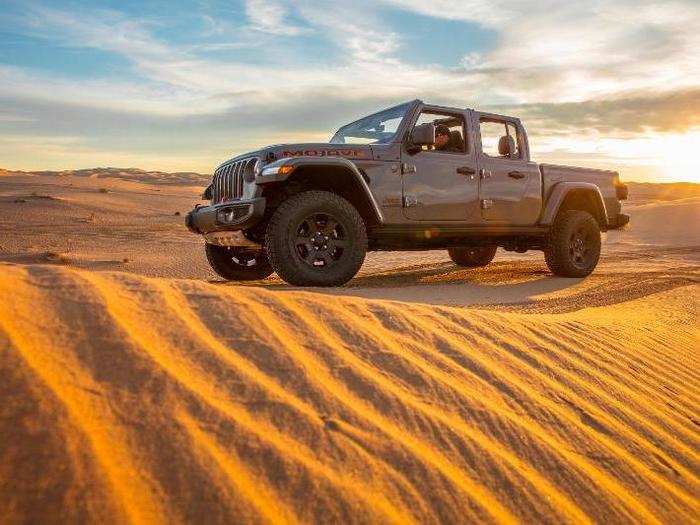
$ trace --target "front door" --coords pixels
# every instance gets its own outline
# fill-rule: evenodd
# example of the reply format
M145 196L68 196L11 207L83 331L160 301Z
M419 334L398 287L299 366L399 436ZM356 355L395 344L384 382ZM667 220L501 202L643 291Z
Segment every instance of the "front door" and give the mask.
M436 108L424 108L414 125L432 122L437 126L436 145L411 154L406 149L402 152L403 212L407 219L417 221L458 221L466 223L477 223L481 221L478 199L479 182L474 147L468 143L468 131L466 114L462 112L452 112Z
M539 168L536 163L530 162L524 150L524 134L519 122L495 117L482 117L478 119L479 138L479 172L481 180L480 191L480 200L483 219L494 224L501 223L511 225L535 225L540 213L541 201L541 189ZM512 151L502 147L510 141Z

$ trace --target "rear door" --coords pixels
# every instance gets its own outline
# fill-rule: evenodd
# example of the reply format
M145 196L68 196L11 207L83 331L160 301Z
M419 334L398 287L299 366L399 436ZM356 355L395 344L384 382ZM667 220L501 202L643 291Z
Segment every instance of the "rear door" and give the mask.
M477 164L474 147L469 138L470 113L433 107L424 107L411 127L429 122L448 127L452 137L449 149L443 150L425 147L417 152L410 152L407 143L402 149L403 213L406 218L413 221L457 221L465 223L481 223L478 188Z
M530 162L523 127L517 119L476 113L474 126L477 130L479 175L481 180L480 189L480 205L483 219L492 224L527 225L535 224L539 216L541 204L541 189L539 169L536 163ZM516 149L509 155L499 149L499 142L504 137L512 137Z

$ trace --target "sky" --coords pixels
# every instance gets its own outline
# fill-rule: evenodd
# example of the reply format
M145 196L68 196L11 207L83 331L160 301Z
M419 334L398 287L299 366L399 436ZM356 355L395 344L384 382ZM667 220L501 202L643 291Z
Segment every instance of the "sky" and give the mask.
M417 98L432 103L519 115L528 129L534 160L615 169L627 180L700 181L700 0L591 0L563 1L541 0L315 0L69 1L0 0L0 167L12 169L69 169L109 166L208 173L223 159L269 144L327 140L340 125L379 109Z

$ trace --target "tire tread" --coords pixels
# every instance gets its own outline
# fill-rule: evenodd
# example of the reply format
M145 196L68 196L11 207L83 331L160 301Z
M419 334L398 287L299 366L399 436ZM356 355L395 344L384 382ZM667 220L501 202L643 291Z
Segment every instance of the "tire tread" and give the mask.
M577 268L570 259L568 252L568 236L575 225L582 222L586 222L600 233L598 224L593 215L585 211L577 210L567 210L558 215L549 234L547 246L544 251L545 261L550 271L556 275L564 277L584 277L591 274L597 265L600 254L600 239L597 244L598 253L590 267L586 269Z
M368 243L365 222L352 204L342 197L332 192L317 190L312 190L293 195L282 203L274 213L267 226L266 243L266 249L271 265L280 277L290 284L298 286L340 286L354 277L364 261ZM290 259L293 257L286 248L286 239L282 239L291 219L299 209L312 208L320 205L330 205L334 210L338 210L347 215L352 222L356 233L356 244L353 251L353 258L345 264L345 268L336 272L332 277L322 278L318 275L310 275L307 269Z
M253 267L245 269L238 267L227 259L226 249L219 246L207 243L205 246L205 253L209 264L216 274L225 279L231 281L240 281L261 280L270 276L274 272L268 260Z
M479 247L479 251L475 254L471 254L467 251L474 248L466 247L449 248L448 253L452 261L459 266L469 268L484 267L494 260L497 250L497 246L485 246L483 247Z

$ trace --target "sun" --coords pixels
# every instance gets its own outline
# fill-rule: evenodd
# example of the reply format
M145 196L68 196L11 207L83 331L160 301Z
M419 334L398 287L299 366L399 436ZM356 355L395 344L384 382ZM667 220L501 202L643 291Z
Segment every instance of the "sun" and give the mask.
M658 140L658 144L661 161L661 170L667 179L676 181L700 183L700 130L686 134L665 136L662 140Z
M585 143L585 147L590 151L596 151L607 156L612 166L616 162L638 173L648 172L647 180L661 182L687 182L700 183L700 129L695 129L686 133L650 133L644 136L624 139L620 138L605 138Z

